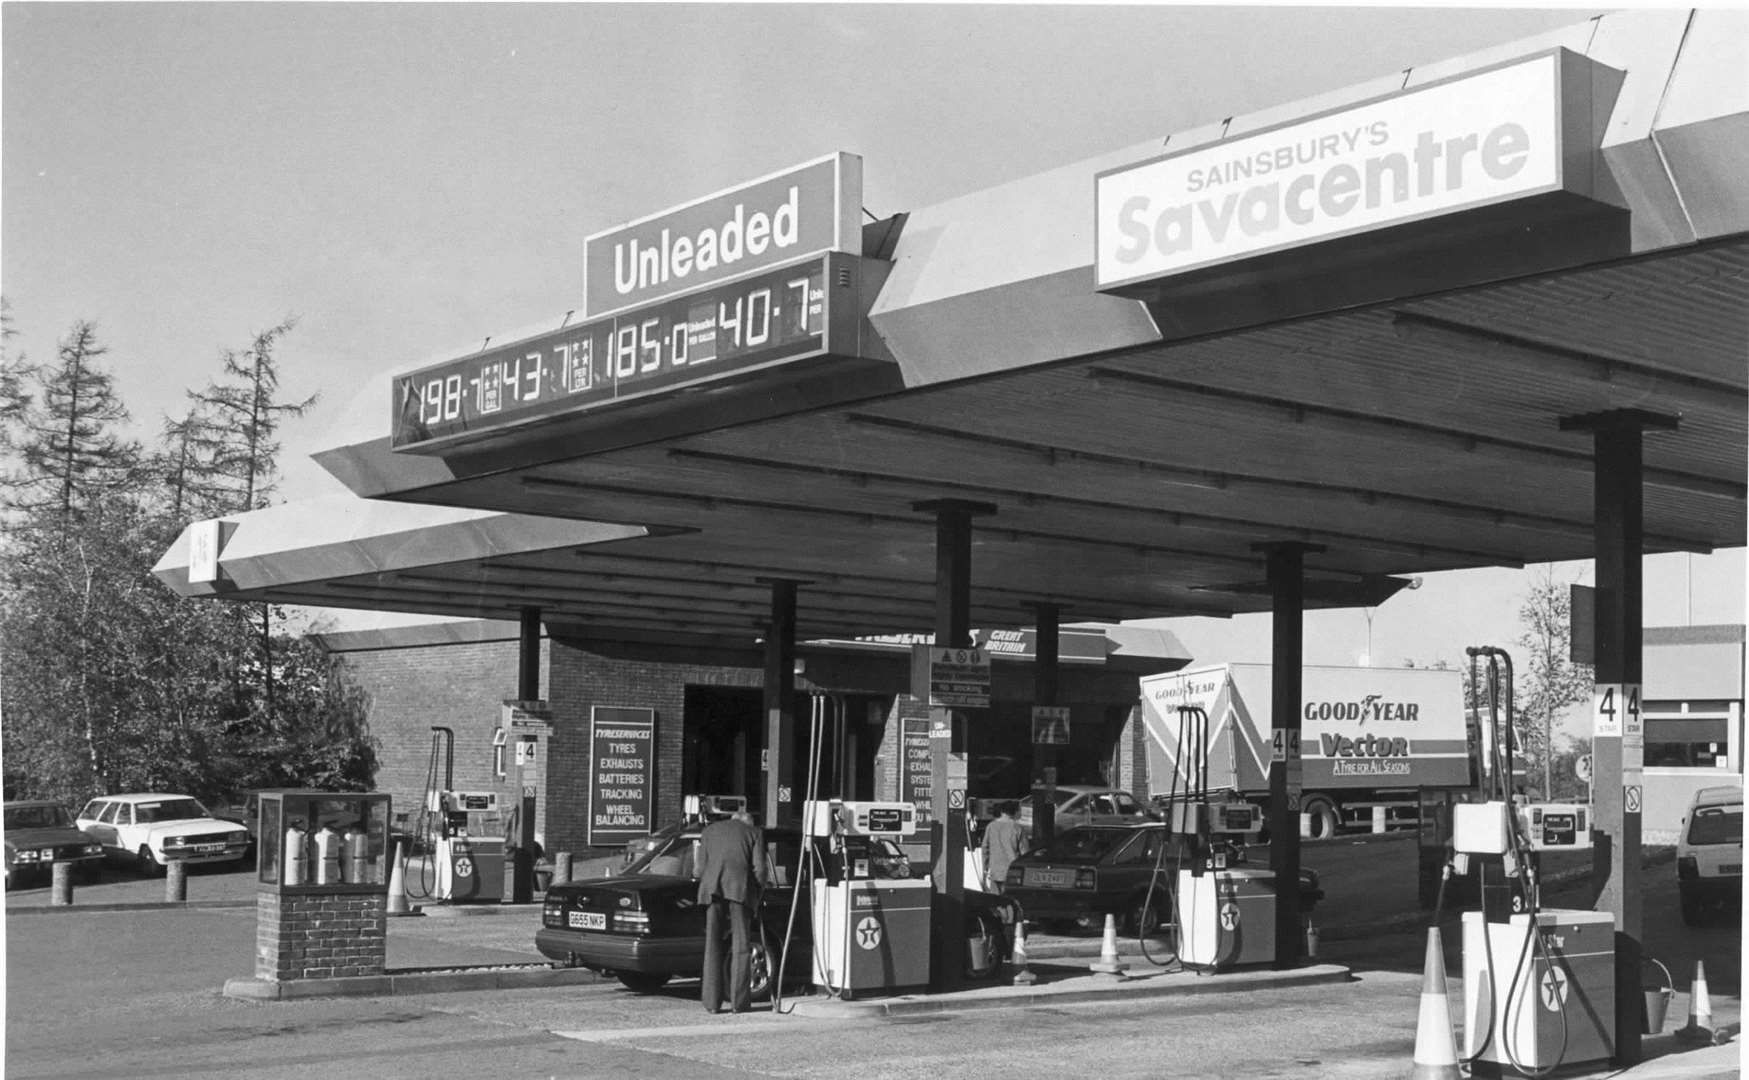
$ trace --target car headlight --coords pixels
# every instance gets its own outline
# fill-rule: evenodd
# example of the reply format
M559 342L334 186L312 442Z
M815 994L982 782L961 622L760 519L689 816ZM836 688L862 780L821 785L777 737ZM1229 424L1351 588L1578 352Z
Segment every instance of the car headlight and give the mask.
M34 849L30 850L23 850L16 853L15 857L15 861L22 863L29 862L35 863L38 858L38 853Z
M41 861L52 861L56 855L53 847L40 849L38 856Z
M162 846L166 848L185 846L188 842L187 837L181 836L173 836L165 838L162 842Z
M102 852L102 845L95 843L85 844L83 851L86 855L100 855Z

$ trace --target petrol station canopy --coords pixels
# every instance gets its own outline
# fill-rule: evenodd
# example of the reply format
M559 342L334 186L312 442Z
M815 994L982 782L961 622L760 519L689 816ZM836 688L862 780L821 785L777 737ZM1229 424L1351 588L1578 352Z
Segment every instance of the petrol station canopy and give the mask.
M1644 420L1644 551L1703 551L1744 543L1749 410L1749 16L1730 11L1614 13L1556 33L1164 137L858 228L819 259L814 286L852 347L707 382L677 378L633 399L431 434L403 426L412 381L472 359L415 364L359 387L359 433L316 456L358 498L276 508L190 526L155 571L181 594L503 619L531 606L580 637L747 644L761 633L775 580L798 580L797 639L928 631L936 609L935 502L973 503L972 625L1027 626L1035 602L1060 605L1065 622L1269 611L1261 543L1304 541L1306 607L1376 606L1418 573L1592 557L1594 451L1587 418L1610 413ZM839 178L837 220L860 223L859 174L882 163L832 154ZM540 351L570 331L557 319L512 348ZM579 334L611 311L587 305Z

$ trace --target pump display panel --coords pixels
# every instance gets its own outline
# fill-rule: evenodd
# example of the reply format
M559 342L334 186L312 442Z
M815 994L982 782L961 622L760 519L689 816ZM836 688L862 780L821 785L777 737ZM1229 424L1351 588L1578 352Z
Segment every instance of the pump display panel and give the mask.
M436 448L487 432L564 414L582 412L829 353L855 352L854 331L845 324L856 313L845 288L830 287L854 280L854 258L830 253L589 322L584 322L393 378L391 444L397 451Z

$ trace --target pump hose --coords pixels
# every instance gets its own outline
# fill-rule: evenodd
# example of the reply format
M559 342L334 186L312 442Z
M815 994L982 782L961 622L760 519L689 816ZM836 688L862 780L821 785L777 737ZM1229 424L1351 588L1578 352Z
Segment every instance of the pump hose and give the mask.
M423 799L414 822L413 837L416 846L421 845L425 848L418 873L419 892L415 892L411 881L406 882L405 891L409 897L417 899L431 899L436 885L436 854L433 840L435 831L430 807L436 792L437 771L440 737L435 731L432 738L432 749Z
M802 892L805 888L811 893L812 873L804 874L804 870L810 869L809 854L817 855L804 827L797 860L797 868L792 890L792 898L785 928L785 938L772 988L773 1013L783 1015L782 988L794 932L795 921ZM811 708L808 770L804 806L816 801L818 790L817 768L821 728L823 724L821 699L816 697ZM817 950L823 943L815 942L814 946ZM767 958L771 954L767 945Z
M1153 966L1164 968L1176 966L1181 971L1182 965L1176 941L1173 941L1171 956L1163 961L1155 959L1148 947L1146 931L1155 893L1162 887L1164 866L1167 849L1174 846L1171 817L1176 802L1180 772L1175 766L1169 783L1167 803L1167 819L1160 847L1156 854L1154 871L1144 898L1140 923L1137 928L1138 946L1145 960ZM1178 931L1180 911L1176 887L1168 887L1167 896L1173 909L1169 940ZM1182 863L1181 855L1173 860L1175 864L1172 879L1175 882ZM1179 728L1181 749L1183 740L1183 723Z

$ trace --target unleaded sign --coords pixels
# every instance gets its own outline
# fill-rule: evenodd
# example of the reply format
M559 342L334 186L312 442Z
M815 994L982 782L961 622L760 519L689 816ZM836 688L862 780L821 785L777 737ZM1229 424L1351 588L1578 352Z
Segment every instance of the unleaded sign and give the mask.
M616 846L651 834L654 776L655 711L642 708L596 707L591 710L589 804L587 842L592 846Z

